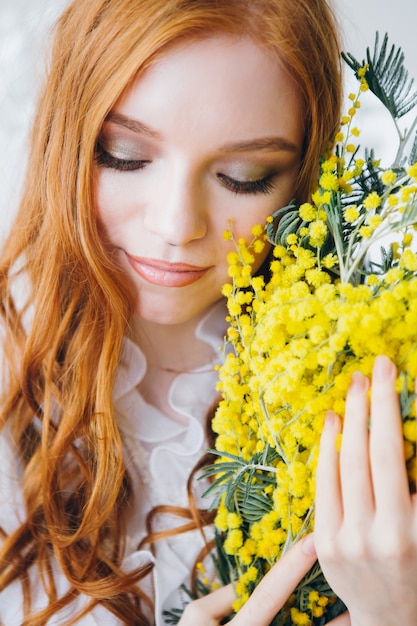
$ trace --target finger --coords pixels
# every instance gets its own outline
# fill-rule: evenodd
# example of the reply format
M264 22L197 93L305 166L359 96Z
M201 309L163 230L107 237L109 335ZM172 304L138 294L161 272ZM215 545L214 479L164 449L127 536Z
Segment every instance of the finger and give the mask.
M339 453L337 449L337 438L341 429L340 419L335 413L329 412L326 417L320 443L320 448L316 476L315 530L316 544L318 545L323 540L332 539L340 526L343 515L343 509L341 493L339 470Z
M406 468L405 464L401 414L398 396L395 389L396 369L392 362L386 357L380 355L375 361L372 382L370 447L372 477L374 489L376 509L389 519L403 514L411 505Z
M368 399L369 379L361 373L357 372L353 374L346 401L345 416L343 427L343 436L340 456L341 482L344 516L346 521L356 523L368 520L373 509L373 494L369 452L369 431L368 427L369 415L369 403Z
M250 598L231 622L235 626L267 626L283 606L303 576L310 570L317 558L313 537L311 533L299 541L276 563L255 589Z
M221 620L229 615L232 611L232 605L236 597L231 584L218 589L203 597L189 603L185 608L178 626L196 626L197 623L200 626L217 626Z

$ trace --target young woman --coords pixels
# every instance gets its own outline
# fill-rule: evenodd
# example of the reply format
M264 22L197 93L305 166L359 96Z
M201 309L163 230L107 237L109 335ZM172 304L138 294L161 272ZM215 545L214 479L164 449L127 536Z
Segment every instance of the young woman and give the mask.
M229 0L75 0L58 22L49 73L34 124L27 177L19 214L4 249L0 277L4 362L0 446L0 621L6 626L56 624L164 624L162 612L183 605L181 589L210 538L210 519L190 478L208 446L203 430L216 397L214 369L226 324L220 288L228 280L226 257L231 245L221 237L231 218L236 235L248 238L252 227L294 196L305 199L316 175L319 156L338 126L341 88L336 28L326 0ZM316 558L312 537L307 537L274 568L232 623L266 626ZM226 587L187 607L180 626L216 624L230 612L233 591ZM342 511L334 522L331 514L320 523L324 562L344 595L344 557L339 568L333 545L324 545L328 522L341 523ZM348 594L348 607L360 618L364 595ZM323 455L324 473L337 462L329 451ZM382 624L375 608L369 621L354 624ZM375 561L365 555L363 577ZM331 484L333 497L341 499L339 483ZM256 258L259 269L268 254L267 249ZM386 600L393 612L397 601L394 594ZM319 503L323 511L329 508L325 493ZM330 439L338 427L326 429Z

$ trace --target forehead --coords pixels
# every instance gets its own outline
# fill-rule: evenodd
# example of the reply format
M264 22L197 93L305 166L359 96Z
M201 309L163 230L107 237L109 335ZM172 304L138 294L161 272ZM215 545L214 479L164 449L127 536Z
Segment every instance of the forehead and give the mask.
M200 132L202 126L228 125L238 127L242 136L275 131L277 125L291 135L293 140L302 141L303 125L302 99L296 84L278 57L249 38L224 35L218 35L197 40L181 41L161 53L151 66L137 76L113 108L129 117L145 116L148 121L174 119L178 124L186 126L190 132Z

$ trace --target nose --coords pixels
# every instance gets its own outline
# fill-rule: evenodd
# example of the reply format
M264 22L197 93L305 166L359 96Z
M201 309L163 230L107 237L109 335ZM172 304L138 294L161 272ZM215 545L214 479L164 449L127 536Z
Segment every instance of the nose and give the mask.
M177 170L165 179L159 190L156 190L152 200L147 207L145 215L144 225L147 230L157 235L167 243L173 246L182 246L192 241L202 239L207 233L207 213L205 205L205 195L202 182L197 175L187 172L181 172Z

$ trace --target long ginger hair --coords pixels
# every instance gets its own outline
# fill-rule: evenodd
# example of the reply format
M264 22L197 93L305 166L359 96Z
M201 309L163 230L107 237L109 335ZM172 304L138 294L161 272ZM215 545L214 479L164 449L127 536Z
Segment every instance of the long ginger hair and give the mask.
M85 612L100 603L126 624L148 625L146 604L151 603L136 583L148 575L150 566L126 574L119 569L123 557L126 509L131 495L119 431L112 403L112 390L123 339L133 312L128 286L109 257L101 239L94 208L95 146L102 124L119 97L133 80L179 39L206 37L216 33L247 35L279 57L297 83L304 102L305 143L302 162L294 190L299 199L306 198L317 172L319 157L339 124L341 87L337 26L325 0L75 0L57 22L50 66L34 122L27 175L19 211L4 248L0 267L1 317L4 328L4 390L1 403L0 426L10 429L21 466L26 519L13 534L3 534L0 552L0 591L19 578L23 585L25 604L25 626L41 625L81 593L92 599ZM44 610L34 615L30 607L29 569L36 567L49 601ZM69 592L58 598L52 568L54 558L68 581ZM67 623L76 623L79 614Z

